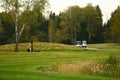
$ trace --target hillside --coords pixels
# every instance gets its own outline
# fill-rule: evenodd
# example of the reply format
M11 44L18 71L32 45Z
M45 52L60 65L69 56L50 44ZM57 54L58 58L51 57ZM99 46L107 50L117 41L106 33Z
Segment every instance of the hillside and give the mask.
M44 51L49 51L62 50L79 50L81 49L73 45L67 45L63 44L51 43L38 42L34 42L33 47L35 52ZM6 44L8 45L4 45L0 46L0 51L14 51L15 45L16 44ZM30 43L20 43L19 46L19 51L28 51L26 50L30 47Z
M113 51L117 51L115 50L119 51L120 49L120 44L111 43L101 44L87 44L87 48L83 48L77 47L74 45L70 45L62 44L52 43L38 42L34 42L33 46L34 50L34 52L47 51L54 51L59 50L57 51L71 50L81 50L85 49L94 50L102 50ZM14 51L15 45L16 44L8 44L6 45L1 45L0 47L0 51ZM30 46L30 43L20 43L19 46L19 51L21 51L26 52L29 47L30 49L31 44Z

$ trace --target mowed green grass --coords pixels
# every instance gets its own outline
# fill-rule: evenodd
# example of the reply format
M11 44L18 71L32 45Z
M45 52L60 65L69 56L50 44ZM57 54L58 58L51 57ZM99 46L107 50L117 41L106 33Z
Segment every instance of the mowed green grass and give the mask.
M113 54L117 56L120 61L120 50L117 50L119 49L113 51L107 50L95 50L81 49L81 48L79 49L75 47L71 50L70 51L66 45L67 49L64 48L64 49L65 50L60 49L60 47L61 47L63 48L63 44L62 46L60 46L59 47L59 50L56 50L55 49L50 51L51 50L41 50L41 52L17 52L19 53L8 51L1 51L0 54L0 80L119 80L119 79L107 77L93 76L84 75L74 74L70 74L56 73L46 72L42 72L38 69L41 67L50 67L57 63L67 63L84 62L88 62L88 61L92 62L96 62L103 61L107 58L109 57L109 55ZM56 47L58 48L58 46L54 46ZM92 47L94 47L93 44ZM49 46L50 48L50 45Z

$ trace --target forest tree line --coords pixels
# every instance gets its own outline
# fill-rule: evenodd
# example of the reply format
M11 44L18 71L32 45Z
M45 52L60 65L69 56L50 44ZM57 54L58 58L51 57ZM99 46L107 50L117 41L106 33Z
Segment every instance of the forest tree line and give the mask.
M27 9L23 11L20 12L18 20L18 29L19 31L22 26L22 24L25 20L26 22L26 24L24 29L21 35L19 42L23 43L28 42L30 42L31 38L35 43L35 41L40 42L62 43L67 44L75 44L77 40L78 41L86 40L88 44L89 43L93 43L114 42L119 43L120 41L120 7L119 7L111 14L111 18L109 19L107 23L103 23L102 16L102 12L99 6L92 6L92 4L89 4L85 7L73 6L67 7L69 8L64 11L59 13L59 15L57 15L53 12L51 11L48 18L45 17L43 12L41 11L36 11L40 9ZM12 43L15 43L15 21L13 17L14 15L14 10L8 10L10 11L5 11L0 13L0 45Z

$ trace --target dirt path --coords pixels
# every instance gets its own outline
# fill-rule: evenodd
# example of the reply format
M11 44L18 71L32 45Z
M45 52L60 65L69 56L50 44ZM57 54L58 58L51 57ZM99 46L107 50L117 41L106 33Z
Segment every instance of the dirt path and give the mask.
M101 50L103 49L93 48L89 48L89 47L85 49L90 50Z

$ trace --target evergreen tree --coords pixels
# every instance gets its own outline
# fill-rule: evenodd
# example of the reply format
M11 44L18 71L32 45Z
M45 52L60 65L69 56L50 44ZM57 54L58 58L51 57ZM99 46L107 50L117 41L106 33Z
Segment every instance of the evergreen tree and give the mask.
M111 30L112 40L113 42L117 42L120 43L120 21L119 23L120 19L120 7L118 7L114 13L114 14L111 19L112 19Z

